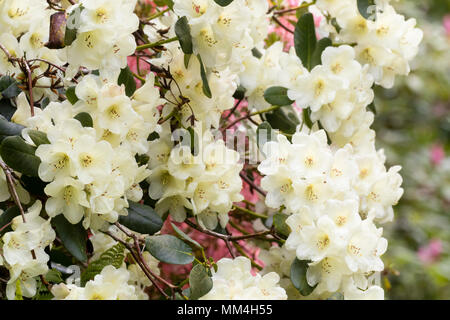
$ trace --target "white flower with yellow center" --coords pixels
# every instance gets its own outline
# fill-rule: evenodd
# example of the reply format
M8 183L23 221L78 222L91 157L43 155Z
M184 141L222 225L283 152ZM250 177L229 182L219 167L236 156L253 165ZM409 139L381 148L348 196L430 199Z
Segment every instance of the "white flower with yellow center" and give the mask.
M85 191L84 190L84 184L78 180L68 177L63 178L61 177L46 186L44 190L46 194L51 197L47 201L45 207L49 216L53 217L62 213L68 221L74 224L80 222L83 217L85 208L90 206L87 200Z
M78 139L74 145L75 161L76 173L80 181L86 184L90 183L96 179L107 176L111 173L111 160L113 157L113 150L110 144L105 141L96 142L95 139L87 135L83 135Z
M292 100L296 101L298 107L306 108L310 107L311 111L315 112L319 110L322 106L332 102L335 99L337 91L345 87L345 83L338 77L333 74L329 69L321 65L317 65L309 74L303 75L298 77L295 82L288 91L288 97Z
M41 159L41 163L39 166L39 177L44 181L49 182L53 181L56 177L75 176L75 169L73 155L72 145L62 140L59 140L52 144L41 144L36 151L35 155Z
M199 299L201 300L286 300L287 296L285 290L278 285L280 278L274 271L263 276L257 273L254 277L251 273L251 264L249 259L241 256L234 259L223 258L217 262L218 268L217 272L212 271L213 286L210 292Z

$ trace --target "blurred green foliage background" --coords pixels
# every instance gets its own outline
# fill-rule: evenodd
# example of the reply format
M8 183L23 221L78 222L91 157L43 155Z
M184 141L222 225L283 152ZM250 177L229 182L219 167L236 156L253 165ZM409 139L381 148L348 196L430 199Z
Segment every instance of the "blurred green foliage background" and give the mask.
M394 89L376 88L376 100L377 114L374 127L377 133L377 144L379 148L384 148L389 162L388 166L399 164L403 167L401 173L404 179L403 187L405 191L403 198L395 208L395 221L385 227L385 235L389 242L389 248L384 257L386 268L383 279L387 299L450 299L450 114L450 0L404 0L393 3L397 10L409 17L415 17L419 26L424 32L424 38L420 52L412 65L412 71L410 77L398 78Z

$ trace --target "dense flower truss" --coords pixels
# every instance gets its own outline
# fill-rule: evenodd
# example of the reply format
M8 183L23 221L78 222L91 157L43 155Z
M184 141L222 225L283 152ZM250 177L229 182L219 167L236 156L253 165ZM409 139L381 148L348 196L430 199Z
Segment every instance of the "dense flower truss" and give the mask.
M396 76L407 75L423 35L414 21L398 14L388 0L375 1L373 6L358 0L276 1L252 0L180 0L168 1L114 0L0 0L0 213L0 268L11 277L0 285L1 296L10 299L100 300L147 299L375 299L385 298L380 276L385 267L381 257L388 248L381 225L394 219L393 209L403 194L400 166L387 167L384 151L375 148L374 113L374 86L393 87Z
M67 47L67 57L70 64L71 68L77 70L79 66L83 66L93 70L99 69L105 77L109 77L113 78L119 75L118 70L126 66L126 57L130 55L135 51L136 43L132 33L138 29L139 19L133 12L136 5L136 0L123 0L111 2L106 0L102 1L93 1L87 0L80 2L73 6L69 7L67 11L72 19L68 20L76 31L76 38L71 45Z
M51 227L50 220L46 220L39 216L42 209L42 204L38 199L22 217L15 217L12 221L12 227L13 231L5 233L2 239L3 243L3 258L2 264L8 268L11 276L6 289L8 299L14 299L16 292L18 283L24 297L32 297L36 295L36 281L35 277L45 274L48 270L47 262L49 261L49 255L43 250L55 240L55 232Z
M227 225L229 217L228 213L231 209L234 202L240 202L243 198L241 194L242 182L239 176L242 166L239 162L239 154L235 151L227 148L222 140L214 141L211 131L207 131L201 136L201 141L197 155L192 155L190 147L180 144L174 147L170 137L170 130L168 135L162 130L160 138L150 143L149 166L153 173L146 179L150 183L149 194L150 198L158 200L155 209L161 216L169 212L175 221L182 222L186 219L188 210L199 219L199 223L208 229L213 230L220 224L223 228Z
M201 298L204 300L286 300L286 295L285 290L278 285L280 276L274 272L269 273L263 276L251 274L251 264L249 259L244 257L239 257L233 260L224 258L218 262L218 270L212 275L213 286L210 292Z
M317 287L314 292L319 295L325 293L331 293L342 290L345 298L350 285L348 283L358 277L357 287L367 290L367 280L363 281L366 274L382 271L384 267L380 257L387 249L387 240L382 237L382 229L377 228L374 222L390 222L394 216L392 206L396 204L403 193L401 176L397 173L401 167L393 167L387 171L384 166L384 157L381 152L361 155L353 151L350 145L333 151L328 145L325 131L320 130L313 133L297 132L292 138L292 144L282 135L278 135L278 141L265 143L264 149L268 156L258 167L259 171L265 175L260 184L267 191L266 204L273 209L283 206L292 214L285 220L291 231L285 245L286 250L295 250L297 259L311 261L306 277L309 284Z
M227 68L238 71L241 67L242 60L251 55L252 49L262 45L267 33L268 23L268 17L267 12L269 8L268 2L255 0L237 0L225 7L219 5L213 0L176 0L174 3L174 12L179 16L187 16L193 38L194 54L200 54L206 66L212 68Z
M167 50L158 58L151 61L155 66L170 69L173 79L170 90L165 94L169 105L176 106L181 95L190 100L180 110L181 115L184 125L189 125L194 117L197 121L204 122L204 128L218 128L221 115L224 111L232 108L234 104L233 95L237 88L237 80L236 74L232 73L228 68L221 71L213 70L207 74L208 82L211 90L212 98L208 98L203 91L203 83L200 72L200 61L195 57L191 57L187 63L185 61L185 55L178 45L172 43L167 45Z
M328 0L317 0L317 8L324 13L328 13L328 19L335 19L338 27L334 27L335 31L342 28L338 34L334 34L338 42L356 44L355 48L358 59L361 63L369 65L371 74L374 76L376 83L384 87L389 88L393 86L396 75L407 75L410 71L409 61L418 53L418 46L422 39L423 32L415 27L417 21L413 19L406 20L404 16L397 13L388 0L374 0L375 5L368 8L367 13L372 17L368 21L358 12L357 0L346 0L342 1Z

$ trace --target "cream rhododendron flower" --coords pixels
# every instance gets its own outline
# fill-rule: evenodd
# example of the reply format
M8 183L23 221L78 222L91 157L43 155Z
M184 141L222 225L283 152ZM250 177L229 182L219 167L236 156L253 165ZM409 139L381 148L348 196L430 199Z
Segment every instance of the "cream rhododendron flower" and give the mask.
M351 0L284 1L264 0L175 0L171 1L103 0L0 0L0 267L4 285L0 287L0 296L7 299L108 300L184 299L189 300L383 299L390 268L383 259L389 243L382 227L395 218L394 207L403 196L401 169L390 149L377 149L374 102L376 93L392 97L396 78L409 75L423 35L415 20L398 13L390 0L361 1ZM402 141L393 131L399 121L395 116L379 142ZM411 92L420 85L414 77L405 82ZM445 118L441 105L434 112Z
M213 287L209 293L201 298L204 300L285 300L287 297L284 289L277 285L280 278L274 271L263 276L259 275L251 276L251 267L250 260L244 257L239 257L233 260L225 258L218 262L218 271L213 274Z

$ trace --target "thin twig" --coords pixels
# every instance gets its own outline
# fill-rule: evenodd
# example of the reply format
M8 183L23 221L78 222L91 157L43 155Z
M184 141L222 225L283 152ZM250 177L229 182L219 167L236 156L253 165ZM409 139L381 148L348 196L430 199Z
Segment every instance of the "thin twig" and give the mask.
M266 192L265 192L257 186L242 172L241 171L240 176L246 183L250 185L251 189L252 188L259 193L265 197L266 197Z
M9 62L15 66L15 63L17 59L13 57L12 56L6 48L7 47L3 46L0 42L0 49L4 52L7 57Z
M274 15L282 15L286 13L288 13L299 10L300 9L306 8L310 6L315 4L316 2L316 0L315 0L310 3L305 3L301 5L294 8L285 9L285 10L276 11L275 10Z
M27 74L28 86L29 95L30 101L30 107L31 115L33 118L34 114L34 105L33 92L33 88L32 73L29 65L27 60L24 58L23 57L22 62L25 68Z
M226 130L232 127L236 124L243 120L244 120L257 115L273 111L278 109L282 107L280 106L273 106L266 109L259 111L247 114L246 116L241 117L237 119L227 126L224 130Z
M285 26L277 17L273 16L272 15L272 19L281 27L288 32L293 34L295 32Z
M22 216L22 219L24 223L26 222L25 213L16 190L15 187L14 179L12 175L12 170L2 161L0 161L0 166L3 170L5 174L9 191L14 201L18 207Z
M225 121L229 119L234 112L235 112L237 108L243 100L244 99L240 99L230 111L228 115L224 118Z
M164 291L156 282L148 271L142 263L142 262L139 258L134 251L132 246L128 243L117 237L115 235L108 231L104 231L102 232L108 235L113 239L118 242L122 243L128 250L131 254L136 262L150 281L151 281L154 287L167 299L169 299L169 297Z
M174 37L169 39L163 40L161 40L154 43L152 43L141 45L136 48L136 51L140 51L143 50L160 46L164 44L165 44L176 41L179 39L176 37Z

